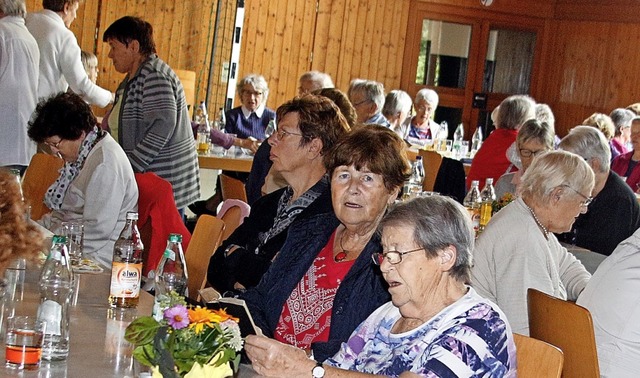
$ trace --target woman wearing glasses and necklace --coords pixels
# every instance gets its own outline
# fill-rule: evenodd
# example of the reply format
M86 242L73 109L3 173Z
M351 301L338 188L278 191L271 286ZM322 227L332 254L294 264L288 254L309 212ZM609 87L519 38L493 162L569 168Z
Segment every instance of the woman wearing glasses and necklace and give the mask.
M473 267L471 271L471 283L480 295L498 304L507 316L514 332L528 335L527 288L534 288L562 299L576 300L591 276L582 264L560 244L554 234L570 231L576 217L587 211L594 185L594 172L582 157L572 153L561 151L551 151L536 157L522 178L520 186L521 196L498 212L491 220L476 242Z
M282 345L261 337L247 337L245 346L257 373L268 376L303 376L313 371L313 377L360 377L363 373L393 377L420 376L460 377L467 376L516 377L515 348L512 333L505 316L495 304L481 297L467 284L472 260L473 232L466 210L452 199L440 195L416 199L397 205L385 217L380 224L382 251L372 254L374 264L379 265L384 278L388 284L391 300L374 311L352 334L335 355L321 364L316 365L293 347Z

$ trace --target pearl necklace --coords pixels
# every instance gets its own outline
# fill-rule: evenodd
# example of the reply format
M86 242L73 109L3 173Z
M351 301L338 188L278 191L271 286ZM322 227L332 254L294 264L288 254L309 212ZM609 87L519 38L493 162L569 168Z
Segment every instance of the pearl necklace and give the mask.
M545 237L546 238L548 238L548 234L549 232L548 230L540 221L533 210L527 205L525 203L525 205L533 217L536 223L542 230Z

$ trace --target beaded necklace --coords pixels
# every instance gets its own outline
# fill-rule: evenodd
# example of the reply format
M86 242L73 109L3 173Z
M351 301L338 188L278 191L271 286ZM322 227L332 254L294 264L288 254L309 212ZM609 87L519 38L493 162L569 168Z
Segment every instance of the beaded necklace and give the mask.
M548 238L548 234L549 232L548 230L540 221L533 210L527 205L525 203L525 205L533 217L536 223L542 230L545 237L546 238Z

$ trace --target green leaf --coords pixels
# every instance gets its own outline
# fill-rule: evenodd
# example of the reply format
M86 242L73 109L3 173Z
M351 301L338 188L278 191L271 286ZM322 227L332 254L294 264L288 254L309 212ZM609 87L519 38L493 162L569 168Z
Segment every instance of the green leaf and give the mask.
M133 357L137 360L143 365L152 367L157 365L156 357L153 346L150 343L145 345L136 347L133 352Z
M162 326L154 318L146 316L148 317L141 317L131 322L125 331L125 339L129 342L136 346L151 343L157 331Z

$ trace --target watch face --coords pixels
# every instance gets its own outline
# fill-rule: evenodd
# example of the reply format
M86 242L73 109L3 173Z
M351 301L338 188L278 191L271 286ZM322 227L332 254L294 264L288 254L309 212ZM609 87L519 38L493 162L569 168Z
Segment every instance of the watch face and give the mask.
M312 371L312 374L313 378L320 378L324 377L325 371L323 367L324 366L319 365L315 367L314 367Z

